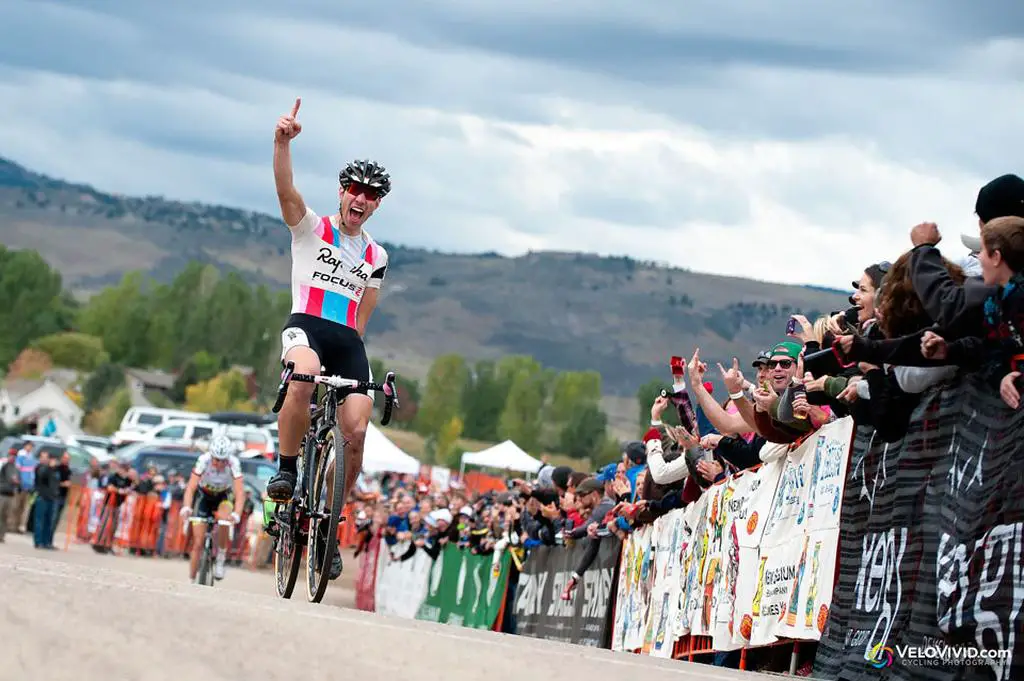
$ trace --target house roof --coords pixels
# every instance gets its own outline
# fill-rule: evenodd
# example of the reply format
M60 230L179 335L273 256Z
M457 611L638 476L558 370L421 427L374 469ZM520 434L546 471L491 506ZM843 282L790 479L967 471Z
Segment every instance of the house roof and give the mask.
M48 371L44 374L44 378L51 380L65 390L75 385L79 379L79 372L73 369L61 368L55 368Z
M2 385L3 389L9 394L11 400L15 401L39 388L44 384L44 380L38 379L14 379L5 381Z
M165 389L170 389L174 386L175 376L159 370L149 370L128 368L125 373L139 381L146 387Z

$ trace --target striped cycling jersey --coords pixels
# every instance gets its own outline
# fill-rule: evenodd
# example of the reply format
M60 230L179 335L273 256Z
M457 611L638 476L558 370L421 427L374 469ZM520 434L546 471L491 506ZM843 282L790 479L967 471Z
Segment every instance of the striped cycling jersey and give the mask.
M330 217L320 217L308 208L306 214L292 232L292 312L311 315L356 329L358 310L366 288L380 288L386 273L388 261L387 252L364 230L357 236L348 236L341 231Z

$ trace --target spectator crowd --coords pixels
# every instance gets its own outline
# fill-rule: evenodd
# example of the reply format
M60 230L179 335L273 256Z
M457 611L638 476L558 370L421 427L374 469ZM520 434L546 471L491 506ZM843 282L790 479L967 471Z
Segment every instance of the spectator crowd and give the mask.
M979 229L960 238L971 254L956 264L939 249L942 236L936 223L921 223L910 229L909 248L892 262L869 263L853 276L849 307L811 320L796 313L777 343L753 357L709 367L696 348L687 360L673 358L674 380L650 406L650 427L640 440L624 444L621 459L592 472L545 465L533 481L509 480L508 491L469 495L458 487L443 493L410 476L386 476L378 481L361 478L353 499L358 509L361 552L376 532L396 560L407 559L421 549L434 558L447 543L483 554L507 548L525 559L532 547L590 540L560 598L571 601L604 536L625 536L664 514L697 500L707 488L730 474L785 456L788 449L834 419L851 416L856 426L869 426L887 443L904 437L911 414L924 392L967 372L976 373L1011 410L1019 410L1024 366L1024 178L1006 174L981 187L974 206ZM803 646L799 674L810 674L815 646ZM708 373L717 373L728 395L723 399L714 397ZM714 664L736 667L739 651L716 654ZM666 425L662 418L671 407L681 426Z

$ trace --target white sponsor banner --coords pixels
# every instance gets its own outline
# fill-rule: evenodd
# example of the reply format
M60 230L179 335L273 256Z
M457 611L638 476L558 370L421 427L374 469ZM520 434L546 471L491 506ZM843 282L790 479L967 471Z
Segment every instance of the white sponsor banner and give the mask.
M400 542L387 548L383 543L378 556L378 570L375 591L375 612L383 615L414 619L426 595L432 562L426 552L418 549L407 560L401 560L411 546L410 542Z
M722 651L768 644L780 638L818 640L826 623L831 600L839 530L839 515L853 426L849 417L823 427L798 446L755 471L743 472L707 489L698 501L658 518L653 525L636 530L624 545L612 649L640 651L656 656L670 656L676 641L685 634L712 637L712 648Z

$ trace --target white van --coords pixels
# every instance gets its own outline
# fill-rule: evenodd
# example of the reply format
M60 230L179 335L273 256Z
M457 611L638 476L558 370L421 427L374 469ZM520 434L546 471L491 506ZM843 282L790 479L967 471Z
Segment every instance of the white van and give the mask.
M274 451L272 441L265 429L249 426L232 425L219 423L209 420L174 420L139 435L140 440L144 442L175 444L204 449L215 432L222 433L234 442L238 449L239 455L244 458L257 457L272 458Z
M114 447L118 447L143 440L142 434L151 431L155 428L170 421L183 420L208 420L208 414L187 411L149 407L131 407L125 414L118 430L111 438L111 443Z

